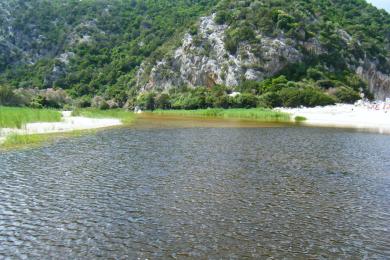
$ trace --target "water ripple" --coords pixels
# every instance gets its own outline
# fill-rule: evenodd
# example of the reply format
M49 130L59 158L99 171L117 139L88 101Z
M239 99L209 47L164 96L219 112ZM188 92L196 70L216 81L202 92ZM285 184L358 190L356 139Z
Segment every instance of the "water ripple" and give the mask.
M220 128L167 129L121 129L102 132L94 136L59 141L52 145L38 149L0 153L0 258L94 258L98 257L123 259L188 258L232 259L255 258L294 259L347 258L390 258L390 157L390 137L328 129L292 128L250 128L246 129Z

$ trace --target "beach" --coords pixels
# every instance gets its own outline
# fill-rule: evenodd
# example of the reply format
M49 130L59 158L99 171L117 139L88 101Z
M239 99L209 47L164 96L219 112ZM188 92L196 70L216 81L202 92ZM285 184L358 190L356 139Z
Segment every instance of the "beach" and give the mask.
M338 104L330 106L309 108L304 107L300 108L279 108L275 110L283 112L290 113L294 119L297 116L305 117L307 119L301 124L312 126L330 127L349 128L353 128L372 131L382 133L390 134L390 106L384 103L372 103L358 102L355 104Z
M61 133L75 131L88 130L102 128L117 126L122 125L121 119L113 119L109 118L105 119L90 118L78 116L72 116L72 111L62 111L62 122L43 123L29 123L24 126L20 129L12 128L0 128L0 143L4 141L8 135L13 134L23 135L40 134L44 134Z

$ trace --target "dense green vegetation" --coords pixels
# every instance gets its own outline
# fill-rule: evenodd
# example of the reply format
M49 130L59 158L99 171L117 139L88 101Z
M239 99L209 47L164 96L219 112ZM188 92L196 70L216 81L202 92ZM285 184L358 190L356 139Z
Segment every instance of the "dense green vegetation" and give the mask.
M135 117L134 113L120 109L103 110L90 108L91 109L77 109L72 112L73 117L74 116L80 116L94 118L115 118L119 119L125 124L129 124L133 122L135 118Z
M317 38L326 50L319 55L314 55L307 49L306 60L290 71L290 77L299 78L310 67L318 65L323 68L331 66L337 73L349 68L347 62L351 64L356 63L361 59L371 58L378 61L379 65L384 72L390 73L389 56L390 28L390 16L385 10L379 10L362 0L281 0L248 0L242 1L224 0L218 5L217 22L229 24L230 27L225 42L230 52L236 52L239 42L246 41L256 44L255 32L260 32L264 36L290 38L294 41L303 41L307 42Z
M55 86L67 89L69 94L73 97L104 95L106 99L114 98L119 102L126 102L129 88L134 84L134 77L139 65L146 59L156 59L161 57L176 44L180 43L181 31L185 31L199 16L209 11L217 0L201 0L195 1L179 0L175 1L167 0L101 0L97 1L59 0L14 0L12 12L18 15L12 25L22 36L20 48L30 49L32 55L39 55L42 51L46 52L38 62L32 65L17 65L3 62L0 68L0 82L7 83L15 87L46 88ZM62 53L71 53L68 66L59 59L51 58ZM55 76L51 75L54 68L67 71ZM12 58L16 62L20 57L16 56Z
M260 99L268 106L296 106L303 105L308 106L328 104L334 102L341 102L352 103L360 99L359 92L363 92L367 98L372 98L365 83L356 76L353 67L359 65L362 60L370 60L375 61L377 67L384 73L390 73L390 15L383 10L379 10L362 0L337 1L323 0L288 0L243 1L225 0L219 3L216 21L221 24L229 24L229 29L226 34L225 43L226 48L233 54L237 51L241 42L248 42L254 49L258 48L259 39L254 36L259 34L273 38L289 39L290 44L297 48L305 54L303 61L286 67L278 74L284 76L288 81L288 89L280 84L271 84L273 80L281 78L269 79L261 83L263 88L256 87L256 83L250 81L239 87L245 91L249 89L259 94L265 94L263 90L270 89L270 93ZM321 97L319 91L331 94L331 98ZM319 51L315 46L321 46ZM276 87L279 91L272 91Z
M60 112L54 110L46 109L17 108L11 107L0 107L0 128L20 128L24 125L28 123L39 122L57 122L61 121L61 116Z
M200 109L196 110L157 110L152 112L159 115L192 116L212 117L227 118L234 118L245 119L258 120L264 122L287 122L291 121L289 114L275 111L268 109Z
M196 0L98 0L79 1L75 0L6 0L11 5L13 17L9 18L0 17L0 21L14 31L10 36L4 35L5 43L0 46L0 106L27 106L36 108L91 107L105 109L123 107L131 109L137 106L146 109L250 108L256 107L299 106L311 106L332 104L336 102L352 103L360 98L360 91L368 97L373 97L367 90L367 84L355 76L354 68L362 61L371 60L383 73L390 73L390 15L383 10L379 10L361 0ZM167 93L140 93L136 86L136 75L142 63L152 64L171 53L180 44L184 32L197 33L197 19L214 12L218 24L226 24L230 27L226 32L225 47L235 55L241 42L248 42L259 56L262 50L256 51L261 36L285 39L305 55L302 62L288 66L278 74L261 82L245 81L234 87L216 86L211 89L200 87L197 91L183 86L178 90ZM240 91L241 95L229 97L232 91ZM320 51L308 46L320 45ZM15 49L6 49L14 45Z
M260 82L249 81L235 89L224 86L215 86L211 88L200 87L192 89L187 89L173 90L167 93L163 93L145 92L132 101L132 106L137 106L144 110L165 109L182 109L189 110L211 108L251 108L298 107L302 105L309 107L320 105L331 105L337 102L348 102L352 103L361 98L359 94L350 87L342 87L341 92L337 91L333 93L328 93L314 82L310 81L298 82L289 81L283 76L282 76ZM234 90L241 91L234 94Z

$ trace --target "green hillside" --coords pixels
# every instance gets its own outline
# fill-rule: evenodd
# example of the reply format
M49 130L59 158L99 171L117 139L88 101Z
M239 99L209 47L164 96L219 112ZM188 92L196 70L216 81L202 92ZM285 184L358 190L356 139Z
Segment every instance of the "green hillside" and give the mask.
M199 38L199 48L204 52L196 56L207 57L209 50L213 48L213 43L206 43L199 34L199 18L215 14L215 23L226 26L223 42L228 54L232 57L242 58L241 46L249 46L257 59L261 60L264 50L264 40L278 39L298 53L294 59L283 53L277 57L279 63L278 70L266 71L265 64L274 58L267 56L263 63L250 64L252 70L266 76L248 79L243 75L235 74L237 86L215 82L200 81L201 86L211 87L216 84L224 91L223 98L232 91L238 91L253 95L257 98L252 104L271 106L289 104L294 106L298 104L311 105L338 102L352 102L359 98L359 92L363 91L367 97L383 98L390 95L390 15L383 10L379 10L362 0L216 0L81 0L5 0L0 5L0 83L3 89L19 89L18 94L23 93L26 105L35 104L46 106L47 102L41 102L46 93L40 90L54 87L63 89L79 105L89 105L97 95L117 106L145 104L138 96L140 89L144 90L147 83L154 80L150 73L159 61L168 61L168 72L180 73L173 54L182 44L182 40L186 33ZM186 90L187 84L173 79L172 87L175 91L163 89L168 96L169 108L173 103L178 104L175 108L187 108L185 99L197 99L200 92L202 97L219 91ZM161 89L157 86L150 86L148 92L159 98ZM290 102L281 101L282 96L301 96ZM201 108L221 101L214 96L214 101L194 106ZM223 106L242 106L236 101L229 101ZM29 96L21 89L34 89ZM316 93L313 98L321 102L312 101L312 96L306 92ZM168 73L159 77L170 77ZM269 98L276 93L278 97Z

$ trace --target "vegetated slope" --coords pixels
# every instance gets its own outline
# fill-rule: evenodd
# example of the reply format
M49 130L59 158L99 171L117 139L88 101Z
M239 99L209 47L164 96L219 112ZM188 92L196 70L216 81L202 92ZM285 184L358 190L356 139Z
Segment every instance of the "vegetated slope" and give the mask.
M297 94L309 96L307 104L322 104L312 100L312 93L322 92L341 101L352 101L358 98L358 92L362 90L369 96L368 89L379 99L390 96L390 67L389 63L390 15L373 7L362 0L140 0L5 0L0 2L0 85L9 85L15 88L41 88L57 87L65 89L73 98L100 96L107 100L115 100L117 104L136 103L140 91L160 92L172 89L187 92L186 87L227 85L218 89L218 93L235 90L257 96L250 103L252 107L260 96L262 106L299 105L301 100L281 102ZM173 101L167 97L165 106L170 107ZM328 99L323 104L333 102ZM198 106L178 106L177 108Z
M144 64L139 75L139 87L146 90L161 90L184 86L212 86L218 84L230 86L244 85L246 81L259 81L283 74L288 80L319 88L330 93L344 88L344 94L352 89L345 90L348 86L357 91L365 86L364 81L378 100L390 96L390 15L383 10L379 10L362 0L237 0L224 0L215 8L216 12L212 15L201 18L197 27L192 28L185 36L181 47L154 64ZM254 86L249 90L261 93L261 88Z
M191 1L187 0L82 0L5 0L0 2L0 82L4 84L10 84L16 87L32 87L45 88L54 86L66 89L74 96L102 94L119 99L126 99L125 95L132 85L137 68L145 58L155 58L162 57L161 53L155 50L162 45L170 43L175 44L173 36L178 35L202 14L206 13L216 1L204 0Z

